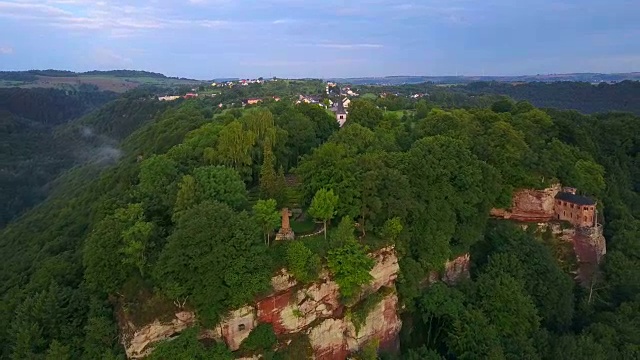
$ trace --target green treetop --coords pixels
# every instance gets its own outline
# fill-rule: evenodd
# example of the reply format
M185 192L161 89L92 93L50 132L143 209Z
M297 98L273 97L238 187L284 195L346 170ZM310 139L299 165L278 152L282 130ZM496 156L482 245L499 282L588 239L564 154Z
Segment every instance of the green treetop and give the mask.
M333 218L336 213L336 207L338 203L338 198L333 192L333 190L328 190L323 188L317 191L314 197L308 210L309 214L315 219L323 221L323 229L325 238L326 240L327 222Z
M269 246L269 240L270 234L280 223L280 215L276 208L276 201L273 199L269 199L265 200L258 200L253 207L254 215L258 223L263 231L265 238L265 243Z
M348 239L341 247L329 251L327 259L329 268L334 276L339 286L342 297L348 300L353 298L359 291L361 286L371 281L372 277L369 271L373 268L375 261L367 255L367 247L359 244L355 238Z

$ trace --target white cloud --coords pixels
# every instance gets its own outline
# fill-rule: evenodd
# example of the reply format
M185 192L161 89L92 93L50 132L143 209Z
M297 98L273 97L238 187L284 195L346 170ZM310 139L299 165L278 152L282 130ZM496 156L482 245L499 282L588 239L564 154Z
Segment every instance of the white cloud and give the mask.
M3 46L1 47L0 48L0 54L3 55L10 55L14 53L14 49L12 47L8 46Z
M18 15L24 12L26 12L32 15L48 15L53 16L66 15L70 15L71 13L57 7L46 5L34 3L26 2L14 2L0 1L0 15L11 17L13 15Z
M271 24L277 25L282 24L289 24L297 22L298 21L291 19L286 18L282 19L277 19L271 22Z
M138 2L124 3L112 1L70 0L49 0L42 4L35 3L35 0L15 0L11 1L0 1L0 18L8 18L27 21L31 20L38 25L50 26L74 30L84 30L103 31L114 37L125 37L132 36L141 32L151 30L187 27L226 28L233 23L225 20L209 19L204 20L181 18L176 18L170 8L163 5L161 1L151 0L142 5ZM216 3L224 2L228 0L209 0ZM203 2L203 0L192 0L196 2Z

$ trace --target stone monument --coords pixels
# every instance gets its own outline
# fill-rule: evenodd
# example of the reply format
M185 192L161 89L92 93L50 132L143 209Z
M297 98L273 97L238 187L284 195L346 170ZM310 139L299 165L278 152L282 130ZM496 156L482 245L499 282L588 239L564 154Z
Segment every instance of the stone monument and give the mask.
M281 227L276 236L276 240L292 240L296 237L290 226L290 222L289 218L292 214L288 208L283 208L281 214L282 218L282 222Z

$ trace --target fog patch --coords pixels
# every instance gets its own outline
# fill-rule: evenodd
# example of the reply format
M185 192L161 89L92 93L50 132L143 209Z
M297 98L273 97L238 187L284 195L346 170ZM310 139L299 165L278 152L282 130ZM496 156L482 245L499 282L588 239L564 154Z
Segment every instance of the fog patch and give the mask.
M94 135L94 133L92 129L88 127L82 127L81 130L81 135L86 138L93 137Z
M91 128L87 126L81 126L75 134L76 138L74 149L76 159L81 163L99 165L108 165L115 164L123 155L123 151L118 148L118 142L104 135L97 133Z
M123 153L120 149L109 145L105 145L97 148L93 157L92 162L100 164L105 164L114 163L118 161L122 157Z

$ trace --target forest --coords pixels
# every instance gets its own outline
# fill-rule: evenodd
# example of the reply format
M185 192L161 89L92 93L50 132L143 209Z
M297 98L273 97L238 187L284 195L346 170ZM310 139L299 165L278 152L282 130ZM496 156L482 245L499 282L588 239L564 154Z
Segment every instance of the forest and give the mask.
M285 265L303 284L317 280L320 267L325 265L340 286L341 301L349 304L361 285L368 283L372 263L366 252L392 244L398 252L401 273L396 284L403 318L399 354L370 351L354 354L358 359L639 359L640 353L640 118L630 113L582 114L576 111L535 108L531 103L494 95L473 97L455 94L407 103L394 112L381 99L352 101L346 125L339 129L334 116L318 105L268 100L257 106L218 108L218 99L204 98L162 104L147 96L127 95L55 130L58 137L68 140L91 129L92 135L79 141L95 149L108 145L118 150L118 157L107 164L81 162L57 179L47 199L8 225L0 232L0 357L10 359L125 359L118 335L118 318L124 314L139 325L173 313L177 303L196 312L201 329L215 325L228 311L270 291L270 276ZM543 188L557 181L580 189L582 194L596 198L603 213L608 252L589 289L576 284L570 261L558 254L558 243L513 224L488 218L491 207L508 207L515 188ZM223 343L199 342L197 326L157 346L150 359L231 359L236 356ZM283 345L269 326L258 326L243 343L240 351L273 359L299 359L310 350L304 341ZM424 278L454 256L471 253L471 278L452 287L443 283L422 286ZM301 208L305 219L291 224L298 233L323 230L316 235L291 241L274 241L281 207ZM246 90L228 100L247 95Z
M539 107L550 108L573 109L587 114L612 111L630 112L640 116L640 82L634 81L623 81L612 84L602 83L596 85L578 82L564 82L544 83L540 82L522 83L516 85L494 82L479 82L466 85L464 89L472 94L498 94L505 95L518 100L526 100Z
M466 84L450 85L446 86L427 82L418 84L410 84L395 86L368 86L360 85L356 88L363 93L371 93L377 95L384 93L397 94L401 99L414 94L426 94L429 101L441 104L445 101L448 106L465 107L470 103L473 107L484 106L483 99L495 99L501 96L507 96L513 99L527 101L540 108L549 108L575 110L587 114L613 112L611 111L630 112L640 116L640 81L623 81L611 84L603 83L595 85L585 82L560 81L551 83L543 82L521 82L511 83L494 81L490 82L482 81ZM405 99L406 104L411 102Z

